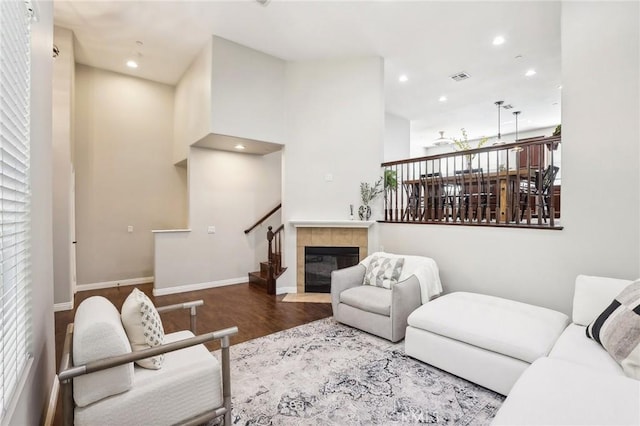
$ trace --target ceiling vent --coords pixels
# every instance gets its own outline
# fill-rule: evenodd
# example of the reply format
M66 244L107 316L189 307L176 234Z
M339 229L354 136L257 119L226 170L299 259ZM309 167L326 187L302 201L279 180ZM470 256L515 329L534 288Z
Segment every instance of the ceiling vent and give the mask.
M509 104L505 104L507 105L503 105L503 108L509 110L507 109L512 109L513 107L513 105Z
M468 73L467 73L463 71L461 72L460 72L450 76L451 79L457 82L465 80L471 77L470 76Z

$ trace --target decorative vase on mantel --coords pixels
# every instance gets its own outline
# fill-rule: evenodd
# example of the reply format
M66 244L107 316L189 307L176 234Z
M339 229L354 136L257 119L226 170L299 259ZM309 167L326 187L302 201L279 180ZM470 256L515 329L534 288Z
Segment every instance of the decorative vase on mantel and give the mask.
M368 221L370 219L371 215L371 209L369 205L368 204L364 204L359 207L358 212L360 220L364 220Z

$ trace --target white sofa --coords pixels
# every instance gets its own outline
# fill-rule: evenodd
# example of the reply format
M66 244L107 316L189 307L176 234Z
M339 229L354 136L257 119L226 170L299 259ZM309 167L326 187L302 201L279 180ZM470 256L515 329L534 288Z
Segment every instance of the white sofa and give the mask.
M499 298L470 293L451 293L422 306L409 316L405 340L405 352L411 356L507 396L494 420L494 425L640 425L640 381L627 377L618 363L597 343L586 336L585 329L631 281L598 277L578 276L576 280L571 324L566 315L547 309Z
M627 377L618 363L597 343L586 336L585 329L631 281L599 277L579 276L576 280L572 317L572 322L564 331L555 343L548 357L540 358L529 367L516 382L493 421L495 425L640 425L640 381Z

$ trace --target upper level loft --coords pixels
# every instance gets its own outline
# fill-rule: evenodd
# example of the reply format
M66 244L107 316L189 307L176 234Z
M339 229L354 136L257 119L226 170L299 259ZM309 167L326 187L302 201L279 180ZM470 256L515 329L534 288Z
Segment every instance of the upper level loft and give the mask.
M517 142L430 156L383 163L385 187L384 222L401 223L494 226L551 229L562 229L560 222L560 196L561 192L560 163L561 136L519 139Z

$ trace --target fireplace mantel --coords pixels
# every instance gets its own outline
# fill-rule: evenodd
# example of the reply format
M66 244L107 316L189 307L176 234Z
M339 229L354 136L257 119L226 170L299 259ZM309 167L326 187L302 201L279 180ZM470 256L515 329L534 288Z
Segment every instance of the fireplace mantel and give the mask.
M291 220L289 223L297 228L306 228L310 227L315 228L322 228L326 227L331 228L368 228L375 224L375 221L347 220Z

